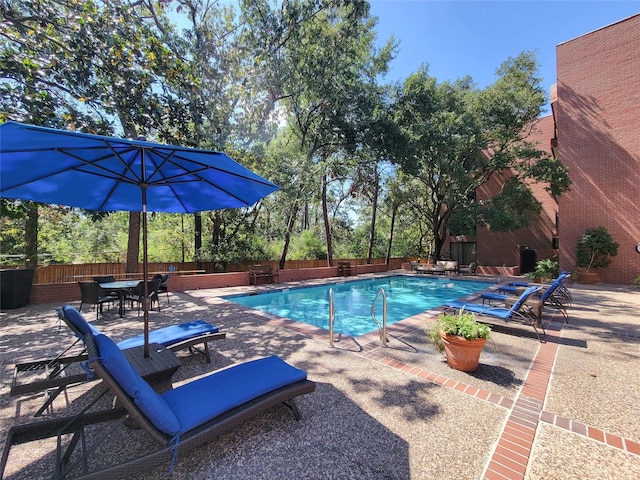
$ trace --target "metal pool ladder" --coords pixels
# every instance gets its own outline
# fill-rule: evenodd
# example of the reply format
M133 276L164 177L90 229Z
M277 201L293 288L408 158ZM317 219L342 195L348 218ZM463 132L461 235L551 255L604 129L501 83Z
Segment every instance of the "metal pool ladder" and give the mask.
M372 304L371 308L371 312L372 318L377 325L380 332L380 339L384 347L386 347L388 341L386 333L387 317L387 305L386 294L385 289L381 287L377 293ZM382 296L383 308L383 315L382 324L376 319L375 312L375 306L376 302L380 296Z
M372 318L377 325L380 332L380 338L384 346L386 347L388 341L386 333L387 315L387 306L386 295L384 288L380 288L372 304L371 310ZM335 317L334 294L333 289L330 287L329 294L329 343L332 348L334 345L334 323ZM375 305L377 300L380 295L382 295L383 307L383 317L382 324L378 321L375 315Z
M330 288L329 293L329 334L330 338L329 342L331 347L335 346L334 345L334 326L335 314L334 297L334 293L332 288Z

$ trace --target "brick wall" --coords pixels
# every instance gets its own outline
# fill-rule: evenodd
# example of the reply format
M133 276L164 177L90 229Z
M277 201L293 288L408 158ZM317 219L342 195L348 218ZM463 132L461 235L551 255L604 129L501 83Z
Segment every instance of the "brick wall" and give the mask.
M558 203L544 190L544 185L532 183L530 187L535 197L542 205L542 214L533 218L529 228L503 233L493 233L487 228L479 228L477 234L477 258L480 265L491 266L520 266L520 248L525 247L536 250L537 259L551 258L557 256L557 251L552 249L552 238L557 236L556 224L556 214L558 210ZM539 119L527 140L536 143L538 149L542 150L551 155L551 146L550 141L553 136L554 121L550 115ZM494 175L482 188L477 191L478 199L486 199L495 196L499 191L504 181L512 175L509 171Z
M236 286L250 286L249 272L233 272L227 273L188 275L184 276L174 275L169 278L168 285L169 291L185 291L209 288L216 288ZM79 302L81 297L78 283L52 283L50 284L33 284L31 294L31 304ZM280 270L278 278L279 282L288 282L333 277L337 277L338 273L337 267L319 267L319 268ZM371 264L369 265L359 265L355 267L357 274L383 272L387 271L387 264Z
M598 272L602 281L608 283L629 283L640 274L640 254L635 252L635 246L640 240L640 53L640 14L561 44L557 48L557 101L554 105L557 117L558 156L569 169L573 183L571 191L560 198L560 260L562 269L573 270L575 263L575 245L578 238L588 228L605 226L620 245L619 253L608 268Z

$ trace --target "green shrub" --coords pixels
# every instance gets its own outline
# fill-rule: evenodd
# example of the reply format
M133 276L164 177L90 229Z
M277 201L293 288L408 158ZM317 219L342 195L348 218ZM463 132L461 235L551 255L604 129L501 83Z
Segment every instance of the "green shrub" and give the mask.
M559 273L559 266L558 262L550 258L537 261L535 267L534 271L530 272L528 276L533 279L541 279L556 278Z

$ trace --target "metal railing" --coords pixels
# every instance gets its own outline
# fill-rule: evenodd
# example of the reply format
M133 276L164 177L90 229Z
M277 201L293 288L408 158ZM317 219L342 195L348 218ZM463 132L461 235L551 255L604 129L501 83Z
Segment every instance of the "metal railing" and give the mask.
M384 347L386 347L388 342L386 331L387 319L387 308L386 293L383 288L380 288L376 295L372 304L371 311L372 318L378 327L380 334L380 338ZM329 288L329 343L332 348L334 345L334 332L335 312L334 295L333 288ZM380 296L382 296L383 306L383 315L382 324L378 321L375 315L375 306L376 302Z
M334 345L334 324L335 316L334 295L333 288L330 288L329 293L329 335L330 337L329 342L331 347L335 346Z
M388 341L386 332L387 318L387 307L386 294L385 289L381 287L377 293L372 304L371 308L371 312L372 318L377 325L380 332L380 339L384 347L386 347ZM382 296L383 308L383 315L382 324L378 321L375 315L375 306L376 302L380 296Z

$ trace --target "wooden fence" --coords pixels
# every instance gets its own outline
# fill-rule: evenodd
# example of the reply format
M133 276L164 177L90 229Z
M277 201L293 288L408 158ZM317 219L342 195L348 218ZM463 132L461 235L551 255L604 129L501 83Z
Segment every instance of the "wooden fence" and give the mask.
M33 283L40 284L63 283L73 283L84 280L89 280L95 276L112 275L119 279L124 279L128 277L134 277L139 278L142 272L142 264L138 264L138 273L126 273L124 263L94 263L90 264L61 264L42 266L38 267L36 278ZM217 273L212 264L208 262L197 263L193 262L154 262L149 264L148 270L151 274L158 273L173 272L177 274L186 275L201 273ZM285 270L311 269L328 266L326 260L302 260L298 261L285 261ZM249 270L249 265L256 264L270 264L274 269L278 269L278 261L263 261L238 264L229 264L225 270L226 273L237 272L245 272ZM402 263L409 260L403 258L392 258L389 263L389 269L401 268ZM366 259L334 259L334 265L338 265L338 261L347 261L356 266L366 264ZM386 259L372 259L371 264L384 264Z

